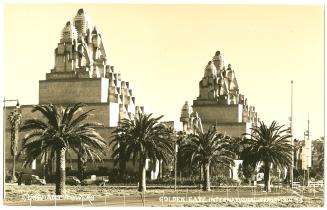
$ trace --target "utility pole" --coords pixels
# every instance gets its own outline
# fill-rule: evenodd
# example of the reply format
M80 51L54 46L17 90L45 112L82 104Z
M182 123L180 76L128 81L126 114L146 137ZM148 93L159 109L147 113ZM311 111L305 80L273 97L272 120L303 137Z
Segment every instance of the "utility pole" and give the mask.
M307 175L308 185L309 187L310 178L310 174L309 170L310 172L311 162L311 147L310 136L309 123L310 125L309 119L309 115L308 117L308 123L307 138L308 142L307 140L308 143L307 148L308 146L307 153L307 161L308 159L307 168Z
M174 169L175 174L174 172L175 176L174 189L176 192L177 182L177 160L178 146L177 141L175 144L175 162L174 160L175 164L174 163L175 167L175 171Z
M293 80L291 80L291 117L290 121L291 135L291 143L292 147L294 146L293 137ZM290 169L290 185L292 189L293 187L293 175L294 155L294 151L292 148L292 159L291 159L292 161Z
M309 123L310 125L309 119L309 115L308 118L308 127L306 131L305 129L304 136L304 141L305 145L303 149L303 153L302 160L303 158L302 164L302 168L305 172L306 170L306 175L304 175L304 179L308 180L307 181L307 186L309 186L310 178L310 169L312 160L311 159L312 154L311 147L312 149L310 138L310 128Z

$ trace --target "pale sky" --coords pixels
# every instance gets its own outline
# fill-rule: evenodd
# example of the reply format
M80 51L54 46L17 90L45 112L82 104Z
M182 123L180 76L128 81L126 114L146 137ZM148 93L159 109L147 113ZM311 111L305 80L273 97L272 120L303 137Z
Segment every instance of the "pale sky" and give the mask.
M164 120L173 120L179 122L181 108L185 101L191 103L199 94L199 82L203 76L205 67L216 51L220 50L226 59L225 64L231 63L236 75L241 93L247 97L249 105L255 106L261 120L269 124L274 119L283 124L289 124L290 109L291 81L294 80L294 130L295 138L303 138L303 133L307 126L307 120L309 115L312 138L318 138L324 135L324 6L296 5L282 6L272 5L151 5L87 4L4 4L4 96L9 99L19 99L22 104L38 104L38 80L45 80L45 76L54 66L54 51L60 38L61 31L67 21L72 20L79 8L83 8L97 27L103 38L110 65L115 65L115 70L121 72L123 80L131 82L137 105L143 105L156 115L165 115Z

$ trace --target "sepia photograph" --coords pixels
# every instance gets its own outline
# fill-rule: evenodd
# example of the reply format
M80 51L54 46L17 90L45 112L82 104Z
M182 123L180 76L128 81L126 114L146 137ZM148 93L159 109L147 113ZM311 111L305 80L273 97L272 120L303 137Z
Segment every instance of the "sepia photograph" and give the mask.
M277 208L324 207L325 187L324 183L325 83L325 4L321 1L313 1L277 3L209 1L80 1L4 1L1 5L2 26L1 35L1 127L2 132L1 157L1 206L6 207L20 206L73 207L188 207Z

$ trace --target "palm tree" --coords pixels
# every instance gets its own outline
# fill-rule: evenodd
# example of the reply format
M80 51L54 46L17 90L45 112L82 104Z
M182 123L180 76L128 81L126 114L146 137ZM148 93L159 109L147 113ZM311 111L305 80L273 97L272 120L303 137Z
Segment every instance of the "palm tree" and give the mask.
M210 191L210 165L219 165L225 166L229 168L231 164L234 164L233 159L235 155L231 150L229 146L230 141L229 137L219 133L214 128L209 130L206 132L200 132L197 134L191 134L189 137L189 141L181 146L181 152L187 157L188 155L190 163L192 164L196 163L204 167L204 174L205 174L204 178L203 191Z
M312 143L313 148L312 153L312 157L315 159L313 160L317 160L317 171L322 177L324 174L324 137L323 137L319 140L314 140ZM313 165L313 168L315 168L315 165Z
M121 132L121 129L125 129L121 127L121 128L114 130L114 140L109 143L110 147L113 143L114 145L113 147L115 148L112 154L112 157L115 158L114 161L114 166L116 166L119 162L119 170L120 178L124 179L125 178L126 168L126 162L128 161L127 156L128 156L126 152L126 140L124 134L128 131L124 132Z
M138 191L146 191L146 160L150 159L151 161L162 160L167 163L171 154L173 150L172 143L169 132L163 124L159 123L159 121L163 116L157 118L153 118L152 114L146 115L148 114L137 113L134 119L130 120L125 118L114 131L114 137L110 145L113 144L113 152L112 157L126 161L132 158L134 165L138 158L139 168L139 184ZM122 146L121 146L123 142L125 144Z
M234 138L230 138L230 142L229 147L231 151L235 153L237 159L240 159L242 155L243 152L244 154L244 149L245 151L247 145L245 140L244 138L236 137L232 137Z
M170 163L170 167L173 167L176 174L177 176L177 168L179 171L181 167L179 166L181 162L181 160L179 157L180 153L178 152L178 148L183 140L185 139L186 133L182 131L175 132L177 131L174 129L175 128L170 126L166 128L167 134L169 135L168 137L171 141L172 142L175 149L173 153L170 158L170 159L175 161L171 162ZM161 178L163 177L162 164L162 160L159 160L159 178Z
M233 147L237 149L238 158L239 157L242 161L243 159L242 165L242 169L244 177L246 178L250 186L251 184L251 180L253 177L255 182L256 180L257 171L256 173L257 163L255 159L254 160L251 151L251 143L249 139L245 138L245 136L241 137L243 138L237 138L237 142L233 142L238 144L242 145L240 146Z
M10 126L11 134L11 154L13 157L13 166L12 173L11 182L16 182L16 178L15 171L16 166L15 165L17 153L17 142L18 138L19 126L21 122L21 115L16 108L14 111L10 112L10 114L8 117L9 122L11 127Z
M316 145L318 146L317 150L319 163L319 167L322 172L322 176L324 173L324 145L323 143L321 144Z
M182 176L182 172L191 176L192 172L192 168L191 164L187 160L183 158L183 153L179 150L178 150L176 155L177 159L177 163L176 170L179 171L180 177ZM178 148L182 145L187 141L187 135L185 131L179 131L174 133L174 137Z
M30 119L26 120L21 128L22 131L27 131L27 133L23 140L22 147L22 152L27 156L23 167L30 166L33 160L39 157L42 159L47 155L49 160L55 157L56 159L56 195L62 195L65 191L65 168L66 154L71 149L75 150L81 148L85 149L89 156L101 158L97 155L105 150L106 144L102 137L97 132L95 128L103 126L100 123L86 122L85 121L90 115L91 110L78 114L79 111L82 111L83 104L79 103L74 105L70 105L64 109L51 104L49 105L36 105L31 112L41 112L43 119Z
M271 163L281 168L291 165L292 163L293 148L291 144L290 139L292 137L288 132L288 128L284 129L283 126L278 126L276 121L273 121L268 128L265 123L261 121L258 127L251 128L252 132L251 134L244 134L251 137L249 140L249 157L247 157L253 161L250 162L262 162L264 165L264 180L266 193L270 191L270 171Z
M100 150L89 145L85 144L80 144L79 147L75 148L76 147L72 148L77 155L78 167L78 178L83 181L86 168L86 164L89 159L93 161L97 160L101 161L102 160L101 156L105 153L103 153L103 149Z

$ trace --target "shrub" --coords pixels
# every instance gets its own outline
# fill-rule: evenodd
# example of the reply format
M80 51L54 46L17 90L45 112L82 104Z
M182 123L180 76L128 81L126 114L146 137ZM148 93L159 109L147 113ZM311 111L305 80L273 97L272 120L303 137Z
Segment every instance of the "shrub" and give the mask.
M239 182L231 178L224 176L218 175L220 176L216 176L212 177L212 185L221 186L234 186L239 185Z

